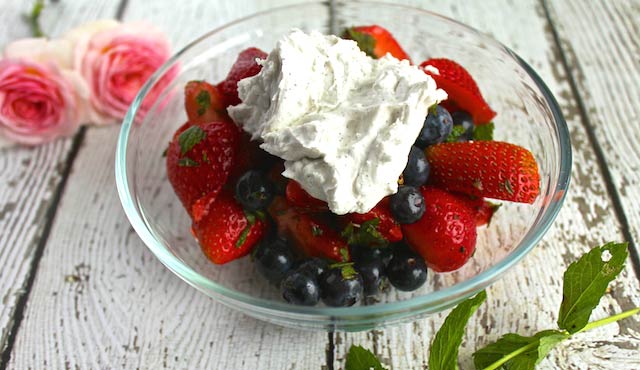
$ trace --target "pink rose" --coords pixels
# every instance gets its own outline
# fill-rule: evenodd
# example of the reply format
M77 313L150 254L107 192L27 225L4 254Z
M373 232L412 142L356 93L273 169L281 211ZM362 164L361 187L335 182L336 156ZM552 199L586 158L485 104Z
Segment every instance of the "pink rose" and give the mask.
M34 145L50 141L59 136L71 136L85 118L88 93L87 86L78 74L66 68L71 65L70 56L70 46L64 42L51 42L45 39L26 39L12 43L6 47L3 58L0 62L0 135L9 140L28 145Z
M139 90L147 80L170 56L170 46L163 34L148 25L139 23L123 24L113 21L99 21L86 24L69 32L65 37L75 43L74 65L88 83L90 92L91 120L96 123L108 123L122 119ZM147 109L153 104L161 86L159 86L143 104L143 109Z

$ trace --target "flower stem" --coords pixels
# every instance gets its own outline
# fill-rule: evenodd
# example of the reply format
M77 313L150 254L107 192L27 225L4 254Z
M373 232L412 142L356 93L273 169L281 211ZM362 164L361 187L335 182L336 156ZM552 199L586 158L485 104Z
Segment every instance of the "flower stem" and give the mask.
M506 355L497 361L486 367L482 370L493 370L497 369L504 364L519 355L531 349L535 348L539 344L536 342L532 342L527 345L516 350Z
M41 37L45 36L40 26L39 19L41 13L44 7L44 0L35 0L34 4L30 13L26 17L29 24L31 28L32 35L35 37Z
M627 311L602 319L589 323L582 329L579 332L587 331L601 326L621 320L634 315L640 313L640 307L636 307Z

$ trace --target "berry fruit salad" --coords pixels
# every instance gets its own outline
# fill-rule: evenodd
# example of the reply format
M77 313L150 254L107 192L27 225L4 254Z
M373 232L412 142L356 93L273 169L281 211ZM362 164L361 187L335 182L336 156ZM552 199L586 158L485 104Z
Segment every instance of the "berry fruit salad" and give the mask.
M279 290L283 299L294 305L350 306L391 287L405 292L421 288L431 273L445 273L459 269L474 256L478 227L488 227L500 201L533 203L540 193L540 177L534 156L526 148L493 139L495 113L484 99L476 82L463 66L447 58L432 58L415 65L390 32L377 25L347 28L340 37L295 29L280 39L270 54L253 47L241 52L223 82L190 81L185 87L185 108L188 119L174 134L165 153L168 179L192 221L192 233L209 261L221 265L249 255L258 273Z

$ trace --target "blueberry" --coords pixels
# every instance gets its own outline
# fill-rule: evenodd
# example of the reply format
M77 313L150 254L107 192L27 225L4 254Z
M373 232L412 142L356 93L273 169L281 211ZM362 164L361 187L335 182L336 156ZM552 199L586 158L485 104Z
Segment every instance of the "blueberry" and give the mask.
M259 171L251 170L244 173L237 181L235 189L235 194L236 198L243 208L249 211L256 211L266 208L271 202L273 200L275 191L273 183L262 173Z
M401 224L410 224L419 220L423 215L425 211L425 207L424 198L420 191L414 187L410 186L400 186L396 194L392 195L390 199L390 210L392 215L397 222Z
M424 124L415 144L419 147L423 149L431 145L443 142L450 134L452 129L453 123L450 113L444 108L436 104L435 108L429 108L429 112L425 119Z
M351 306L358 302L362 297L363 293L363 281L361 276L353 267L352 262L333 265L320 276L319 282L321 299L327 306L342 307Z
M328 263L326 260L319 258L315 257L310 259L303 261L300 265L295 268L295 271L306 275L314 279L318 279L321 274L328 268Z
M398 250L394 251L394 256L387 267L386 274L391 284L399 290L406 291L412 291L417 289L423 285L427 278L427 268L422 257L416 253L405 247Z
M357 263L361 262L372 261L378 261L382 262L383 266L386 266L392 257L392 247L382 247L378 248L366 246L352 245L350 248L350 254L353 261Z
M274 284L278 284L292 268L294 264L295 257L287 242L281 239L277 239L269 240L267 239L258 244L253 252L253 259L255 266L259 273L263 275L268 281Z
M405 185L418 187L426 183L429 177L430 167L423 150L415 146L412 146L408 157L408 161L403 173L403 180Z
M473 138L474 125L473 120L471 116L468 112L464 111L457 111L451 114L454 127L455 126L462 126L465 130L464 134L459 137L458 141L465 141L472 140Z
M384 265L381 259L375 260L366 260L355 263L355 268L361 276L363 281L363 291L366 296L369 296L377 294L381 287L384 277Z
M297 271L294 271L286 276L281 283L281 290L283 298L288 302L297 305L312 306L318 303L320 297L318 283L315 277L309 276L308 274Z

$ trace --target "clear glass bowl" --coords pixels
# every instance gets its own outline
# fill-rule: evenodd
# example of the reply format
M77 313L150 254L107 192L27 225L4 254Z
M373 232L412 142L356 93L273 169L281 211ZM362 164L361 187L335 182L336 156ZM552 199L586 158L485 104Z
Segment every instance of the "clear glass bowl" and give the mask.
M127 113L119 138L116 159L116 174L118 190L125 211L136 232L163 264L188 283L217 301L254 317L286 326L332 330L363 330L392 323L411 320L446 309L490 285L531 250L546 232L561 207L570 177L571 149L567 127L556 101L538 75L512 51L485 35L462 24L424 10L382 3L339 2L340 16L332 20L326 1L272 9L231 23L205 34L172 57L145 85ZM497 113L495 138L521 145L534 152L541 174L541 194L533 205L504 203L489 227L480 228L476 255L463 268L452 273L435 274L430 271L427 283L418 291L407 293L392 289L360 305L346 308L290 306L279 297L278 289L266 283L255 271L249 257L220 266L208 262L190 233L190 219L175 195L167 179L163 151L175 130L186 121L182 91L186 82L196 79L216 82L223 79L240 51L253 45L269 52L281 36L294 27L307 31L318 30L324 33L335 33L347 26L374 24L389 28L416 63L431 57L446 57L455 60L467 68L479 85L486 99ZM158 101L148 109L144 99L155 85ZM167 85L159 81L176 66L180 69L174 80Z

